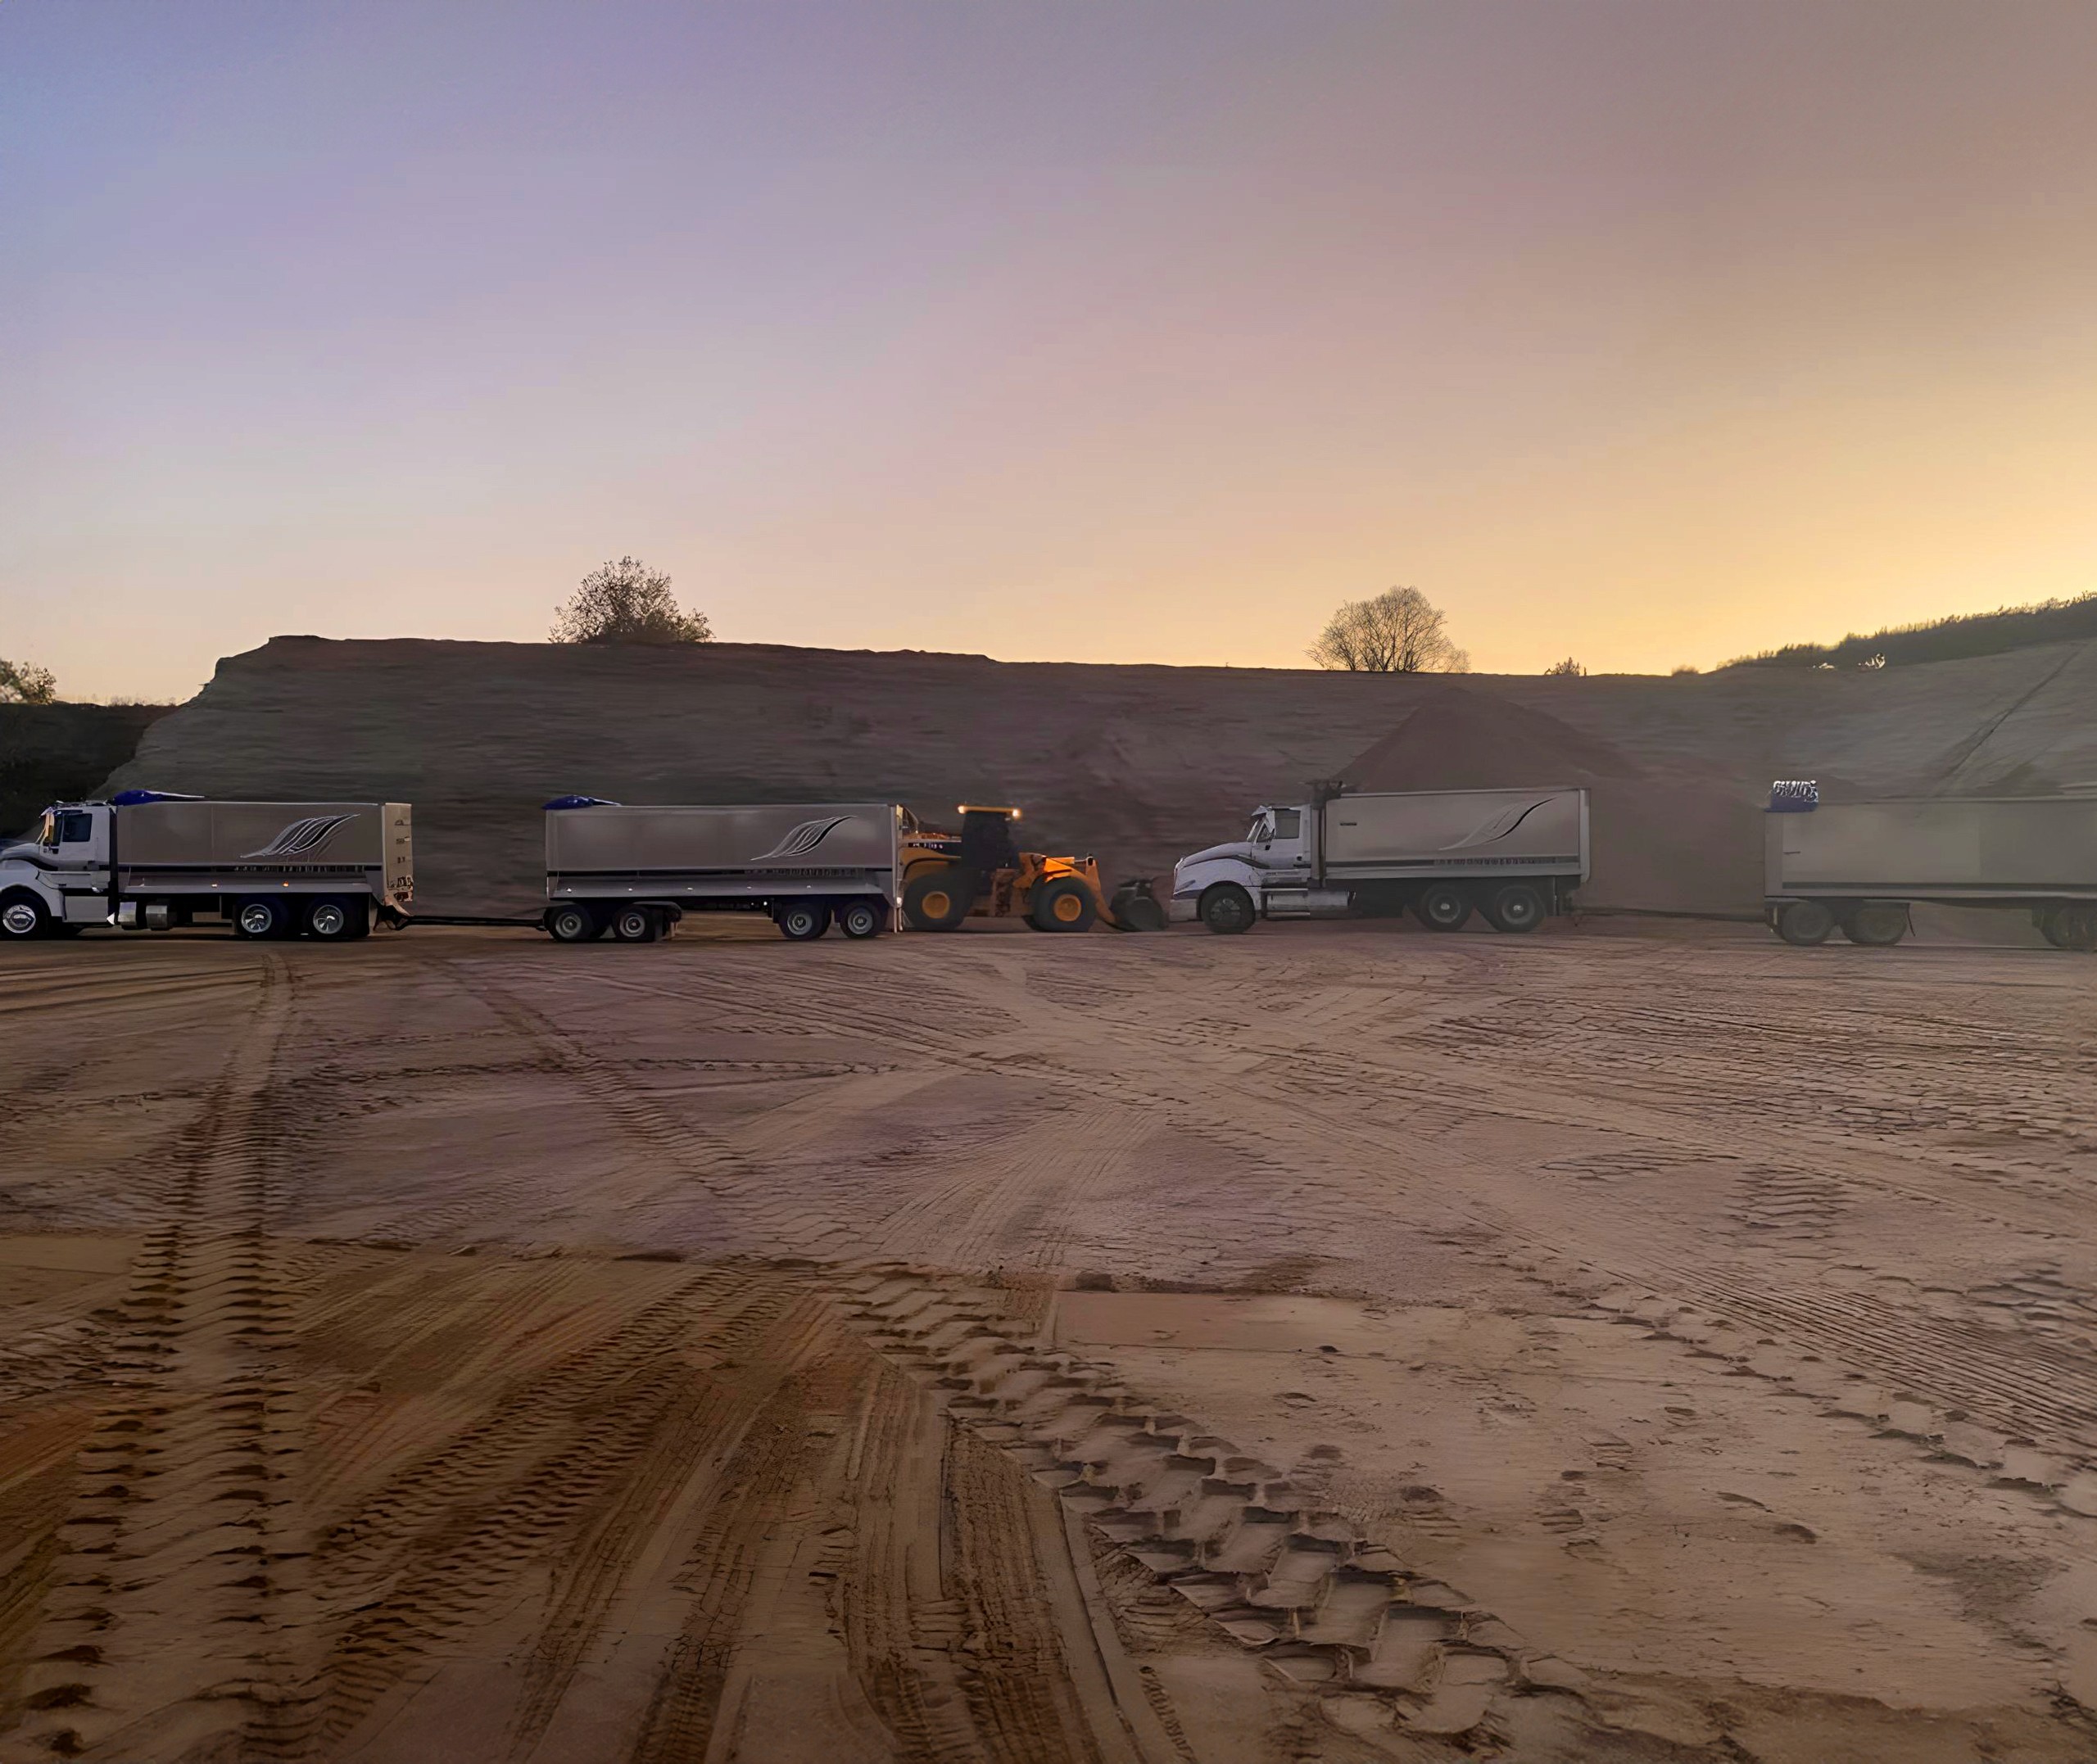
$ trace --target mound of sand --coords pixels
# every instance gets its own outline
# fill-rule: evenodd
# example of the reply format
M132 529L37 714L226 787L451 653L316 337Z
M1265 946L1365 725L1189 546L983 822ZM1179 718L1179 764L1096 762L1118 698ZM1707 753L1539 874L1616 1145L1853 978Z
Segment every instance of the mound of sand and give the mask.
M1664 773L1547 712L1451 685L1427 695L1390 734L1369 748L1340 772L1350 786L1366 792L1579 785L1589 789L1593 874L1581 898L1586 905L1687 912L1752 911L1761 897L1762 786L1678 755Z
M428 911L521 910L542 898L540 803L570 791L639 802L896 798L936 819L971 798L1023 804L1027 844L1040 850L1097 852L1111 876L1164 871L1176 857L1237 833L1254 803L1301 800L1311 780L1358 771L1361 788L1582 782L1595 792L1596 875L1584 897L1590 904L1741 911L1760 896L1760 803L1773 776L1816 776L1862 793L2047 788L2097 776L2097 643L1866 675L1746 670L1696 677L1406 677L1269 670L992 662L985 657L725 645L629 649L295 637L227 659L199 697L155 725L108 783L237 797L408 799L415 804L419 898Z

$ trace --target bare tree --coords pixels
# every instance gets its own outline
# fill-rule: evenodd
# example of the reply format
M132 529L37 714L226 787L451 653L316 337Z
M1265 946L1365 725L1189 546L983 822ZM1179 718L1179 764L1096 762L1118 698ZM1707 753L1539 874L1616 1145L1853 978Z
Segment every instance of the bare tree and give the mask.
M557 643L592 645L621 643L671 645L713 641L709 622L702 613L685 613L670 593L671 577L629 556L606 563L585 577L575 595L557 613L550 638Z
M1393 673L1469 672L1470 657L1446 635L1443 614L1416 588L1401 586L1367 600L1347 603L1336 612L1308 654L1320 667L1334 670Z
M0 702L29 704L49 704L57 701L56 678L50 670L31 664L17 664L0 657Z
M1587 667L1569 656L1546 667L1542 672L1546 676L1584 676L1587 672Z

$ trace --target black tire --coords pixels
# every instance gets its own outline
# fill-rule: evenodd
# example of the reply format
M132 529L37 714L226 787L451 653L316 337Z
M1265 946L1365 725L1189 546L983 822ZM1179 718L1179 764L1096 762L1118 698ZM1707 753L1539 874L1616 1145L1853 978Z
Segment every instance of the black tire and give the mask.
M52 934L54 920L40 899L28 893L16 893L0 901L0 940L12 942L25 941Z
M1840 926L1847 942L1864 947L1889 948L1900 943L1909 930L1909 907L1903 902L1865 902L1856 906L1842 916Z
M1234 883L1219 883L1205 890L1198 903L1198 912L1202 922L1211 932L1218 934L1240 934L1252 929L1258 916L1250 894L1242 887Z
M346 942L358 936L366 916L365 904L360 898L318 897L308 902L304 915L304 931L308 936L321 941Z
M1039 930L1053 932L1080 932L1089 929L1095 921L1097 912L1090 889L1077 876L1058 876L1035 889L1028 917Z
M2054 948L2068 949L2074 947L2072 939L2077 908L2073 903L2063 903L2034 913L2034 920L2045 941Z
M911 927L920 930L945 931L959 928L972 908L976 892L972 872L959 866L944 866L921 873L907 884L904 897L904 913Z
M616 940L627 943L647 943L657 940L661 936L662 923L658 910L644 905L634 904L616 908L611 917L610 929Z
M863 897L846 900L835 912L835 922L845 938L858 940L875 938L887 928L890 910L886 902Z
M1826 943L1836 928L1836 914L1824 902L1815 901L1791 901L1777 909L1773 927L1782 939L1796 947L1816 947Z
M1483 915L1496 932L1520 934L1535 930L1547 916L1548 907L1543 892L1532 883L1511 882L1494 889L1483 904Z
M573 902L557 904L548 910L544 920L546 930L557 943L576 943L591 940L602 935L605 925L587 905Z
M822 938L830 928L831 913L827 902L813 899L794 902L779 909L775 916L776 924L783 936L792 941L813 941Z
M292 922L289 901L276 897L256 897L237 902L232 920L233 936L247 940L269 940L288 935Z
M1474 902L1471 893L1463 884L1452 881L1430 882L1415 898L1411 907L1417 920L1427 929L1439 932L1452 932L1461 929L1470 918Z

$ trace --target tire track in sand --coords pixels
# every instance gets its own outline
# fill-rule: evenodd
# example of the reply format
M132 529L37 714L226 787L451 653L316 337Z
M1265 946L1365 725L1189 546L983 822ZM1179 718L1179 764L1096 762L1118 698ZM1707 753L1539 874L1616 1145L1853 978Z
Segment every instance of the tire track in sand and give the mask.
M79 1455L79 1487L61 1535L64 1553L24 1690L31 1713L20 1737L33 1755L125 1758L150 1730L155 1752L246 1744L263 1748L299 1717L294 1698L303 1536L289 1496L297 1391L278 1353L292 1335L283 1273L265 1231L274 1197L274 1134L267 1093L292 1004L291 974L281 956L263 952L254 1006L199 1119L176 1149L165 1198L169 1220L150 1234L132 1267L111 1368L118 1391Z

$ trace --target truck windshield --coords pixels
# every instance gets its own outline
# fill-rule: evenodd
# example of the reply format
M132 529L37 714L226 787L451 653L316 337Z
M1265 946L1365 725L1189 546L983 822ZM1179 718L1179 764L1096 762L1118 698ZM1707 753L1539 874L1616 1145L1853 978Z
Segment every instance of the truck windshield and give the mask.
M1248 843L1266 843L1271 838L1271 824L1264 812L1254 816L1248 829Z
M43 847L55 848L58 842L55 816L48 810L43 816L38 842Z

